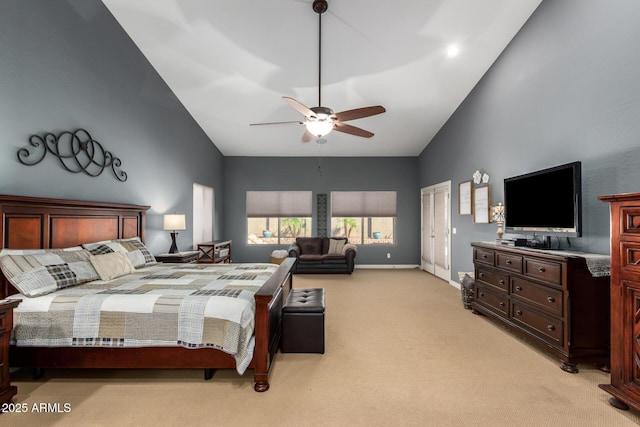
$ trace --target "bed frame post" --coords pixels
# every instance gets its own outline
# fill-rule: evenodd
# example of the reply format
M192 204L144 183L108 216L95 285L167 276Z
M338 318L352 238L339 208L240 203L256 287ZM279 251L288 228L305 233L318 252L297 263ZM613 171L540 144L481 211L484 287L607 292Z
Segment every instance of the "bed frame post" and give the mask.
M269 389L268 375L271 365L279 346L281 333L282 306L292 287L292 277L290 271L296 259L287 257L282 263L278 269L255 295L256 308L255 345L253 360L254 376L254 389L258 392L263 392Z

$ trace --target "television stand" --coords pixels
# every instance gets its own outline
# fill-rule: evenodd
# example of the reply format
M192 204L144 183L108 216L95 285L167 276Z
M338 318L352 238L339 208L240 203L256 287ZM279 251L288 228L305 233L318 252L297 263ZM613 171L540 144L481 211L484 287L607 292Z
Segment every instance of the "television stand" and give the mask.
M608 256L575 252L512 247L486 242L473 242L472 246L475 277L475 297L471 304L474 313L481 314L542 350L551 354L559 359L561 369L573 373L578 372L578 363L594 363L606 371L609 361L610 334L609 330L610 318L609 297ZM592 263L596 260L607 267L604 271L594 271Z

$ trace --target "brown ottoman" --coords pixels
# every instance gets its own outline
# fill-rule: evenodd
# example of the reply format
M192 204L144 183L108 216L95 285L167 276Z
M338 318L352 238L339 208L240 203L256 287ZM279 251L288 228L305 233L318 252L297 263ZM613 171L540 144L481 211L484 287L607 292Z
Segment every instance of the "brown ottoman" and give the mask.
M324 288L316 289L292 289L283 307L281 353L324 353L324 323L325 301Z

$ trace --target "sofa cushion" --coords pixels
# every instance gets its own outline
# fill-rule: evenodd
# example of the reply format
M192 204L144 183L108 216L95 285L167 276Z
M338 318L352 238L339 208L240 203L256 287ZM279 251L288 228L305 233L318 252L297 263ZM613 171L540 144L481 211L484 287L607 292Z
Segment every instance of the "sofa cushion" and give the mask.
M301 259L299 260L310 261L320 261L323 259L323 255L317 254L301 254L299 258Z
M296 238L296 242L299 247L301 251L301 255L308 255L313 254L322 255L322 238L306 237L300 237Z

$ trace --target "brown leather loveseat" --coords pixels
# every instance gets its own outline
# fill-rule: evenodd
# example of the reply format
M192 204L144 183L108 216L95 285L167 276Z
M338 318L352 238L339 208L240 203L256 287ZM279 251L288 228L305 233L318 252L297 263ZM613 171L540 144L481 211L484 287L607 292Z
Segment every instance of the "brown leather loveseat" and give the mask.
M350 274L353 272L357 248L355 245L348 243L348 239L343 237L299 237L289 248L289 257L296 257L296 262L292 270L293 273L346 273Z

